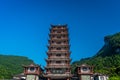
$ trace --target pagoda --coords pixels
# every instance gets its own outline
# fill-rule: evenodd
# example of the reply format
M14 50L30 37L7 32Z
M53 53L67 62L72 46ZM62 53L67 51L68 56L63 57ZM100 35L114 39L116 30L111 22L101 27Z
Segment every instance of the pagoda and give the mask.
M70 56L70 51L69 38L68 29L67 25L51 25L49 37L50 38L48 42L49 43L48 46L47 56L48 56L46 60L47 65L46 65L45 69L46 67L46 74L44 75L47 79L48 80L70 80L71 76L71 72L70 61L71 61Z

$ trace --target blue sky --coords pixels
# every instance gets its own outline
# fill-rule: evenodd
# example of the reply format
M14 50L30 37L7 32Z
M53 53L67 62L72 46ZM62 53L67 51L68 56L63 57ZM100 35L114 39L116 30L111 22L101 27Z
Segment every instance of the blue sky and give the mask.
M68 24L71 49L70 49L72 53L71 55L72 61L79 60L82 58L90 57L96 54L99 50L104 44L104 36L109 35L116 33L120 31L120 1L118 0L0 0L0 54L13 55L17 55L24 56L28 57L33 60L38 64L45 66L46 64L44 59L48 57L47 56L46 54L48 41L49 37L48 36L49 32L50 24Z

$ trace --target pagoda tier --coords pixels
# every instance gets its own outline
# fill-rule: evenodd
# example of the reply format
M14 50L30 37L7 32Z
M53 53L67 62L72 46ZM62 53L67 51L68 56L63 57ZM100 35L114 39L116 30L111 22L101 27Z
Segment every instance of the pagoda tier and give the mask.
M68 28L66 26L68 25L51 25L52 28L50 28L50 32L53 31L53 32L56 31L68 31Z
M60 59L56 58L51 58L53 59L46 59L47 62L56 61L62 61L60 62L65 61L68 62L66 61L70 62L72 60L69 58L58 58Z
M71 53L72 52L68 52L60 51L62 52L54 51L50 51L46 52L49 58L50 55L56 56L57 54L58 56L61 55L62 57L62 55L66 57L66 56L69 57Z
M66 40L70 39L65 37L67 36L50 36L51 40L60 40L58 39L62 40Z
M62 44L64 45L54 45L48 46L48 49L52 50L65 49L69 49L70 47L70 45L66 44Z
M46 67L46 75L43 75L49 80L70 80L71 76L71 70L70 63L71 61L70 56L71 52L70 51L69 39L68 35L69 37L67 25L51 25L51 27L49 37L50 39L48 41L49 43L47 47L48 47L48 53L47 51L48 58L46 60L47 65L46 65L45 69Z
M65 38L69 35L68 34L64 34L56 35L58 34L54 35L50 35L48 36L52 39L55 39L58 38L56 39Z
M53 65L47 65L47 67L44 67L49 70L49 68L53 69L57 68L55 69L59 68L62 69L63 68L70 69L71 68L70 65L55 65L51 64ZM51 72L50 72L51 74L53 73Z
M53 51L47 50L49 51L45 53L49 54L54 53L54 54L59 53L65 53L68 54L66 53L71 54L71 52L69 51Z
M65 38L61 39L62 40L58 39L53 39L49 40L49 44L56 44L58 43L61 44L59 43L64 44L68 44L69 43L69 39Z
M68 33L52 33L48 35L51 37L57 36L55 37L64 36L62 37L68 36Z

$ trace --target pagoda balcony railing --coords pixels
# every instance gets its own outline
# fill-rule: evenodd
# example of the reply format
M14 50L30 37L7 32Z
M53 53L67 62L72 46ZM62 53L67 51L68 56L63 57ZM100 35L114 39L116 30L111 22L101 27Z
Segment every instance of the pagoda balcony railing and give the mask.
M55 27L51 29L50 30L50 31L54 30L58 30L56 31L61 30L68 30L68 28L66 27L61 27L57 28L59 27Z
M47 73L45 74L70 74L72 72L70 71L64 71L60 73L61 72L52 72L54 71L51 72L50 70L45 72ZM62 71L61 69L60 71Z
M69 72L69 74L64 73L66 74L55 74L49 73L44 76L49 76L58 77L56 76L63 77L68 77L72 76Z
M66 54L70 55L72 53L69 51L50 51L46 52L48 54L46 55L53 54Z
M52 36L51 40L69 40L69 38L65 37L66 38L63 37L59 38L55 37L53 38Z
M50 45L47 46L58 46L56 45L60 46L64 46L68 45L69 47L69 44L68 43L64 43L56 44L58 43L53 43Z
M64 50L69 50L70 46L65 45L67 46L63 45L55 45L57 46L53 45L55 46L51 45L53 46L48 46L48 49L51 50L55 50L59 51Z
M47 46L71 46L69 44L65 43L58 44L56 43L50 43L52 44Z
M61 63L59 64L55 63L51 63L47 65L50 66L70 66L70 64L68 63Z
M57 65L59 64L54 65L56 64L47 64L47 68L70 68L70 64L63 64L61 65L62 64Z
M68 57L48 57L50 58L46 59L47 60L72 60Z
M51 57L51 54L56 56L56 54L61 54L65 56L70 56L71 52L46 52L48 56L49 54Z
M66 31L53 31L49 34L68 34L68 32Z
M49 54L50 53L72 53L69 51L65 51L67 50L62 51L58 51L56 50L54 51L50 51L46 52Z
M68 53L69 49L63 50L65 49L61 50L59 50L53 49L48 51L52 52L56 51L56 53L59 52L63 52L61 51L66 52L67 51Z
M70 63L71 59L69 58L55 58L53 59L44 59L47 61L69 61Z
M57 56L59 57L53 56L51 56L47 59L52 58L58 58L56 59L61 58L59 59L63 58L64 59L68 59L70 57L66 56Z
M64 35L65 33L65 35L69 33L67 32L59 32L61 33L56 32L52 32L52 33L49 34L52 35Z
M52 35L57 36L62 36L60 35L65 36L67 37L68 35L68 33L50 33L49 36L54 36Z

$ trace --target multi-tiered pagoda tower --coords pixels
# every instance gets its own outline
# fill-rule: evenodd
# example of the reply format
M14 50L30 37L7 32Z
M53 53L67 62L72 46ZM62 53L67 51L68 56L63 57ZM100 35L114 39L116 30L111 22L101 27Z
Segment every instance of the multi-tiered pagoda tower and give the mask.
M70 80L71 76L71 72L70 63L71 59L70 58L70 51L69 38L67 25L51 25L51 27L49 37L50 38L48 48L48 53L47 51L48 58L46 60L47 64L46 69L46 73L45 78L46 76L47 80Z

